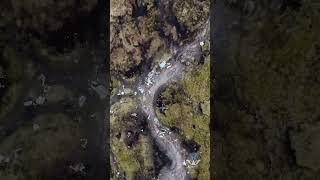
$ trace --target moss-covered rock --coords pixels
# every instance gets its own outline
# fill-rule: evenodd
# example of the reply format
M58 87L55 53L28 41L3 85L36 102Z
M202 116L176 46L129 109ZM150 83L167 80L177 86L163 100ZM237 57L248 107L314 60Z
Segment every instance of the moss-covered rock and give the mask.
M111 139L111 149L119 166L124 173L127 179L133 179L137 176L146 178L150 178L154 176L154 165L152 157L152 144L151 140L144 132L144 121L143 116L137 114L137 105L133 99L128 98L124 98L121 102L118 102L111 107L111 131L110 135Z
M203 24L205 23L209 16L210 2L211 1L205 0L198 1L186 0L178 0L173 2L173 10L180 24L181 23L188 28L187 29L191 32L193 32Z
M185 76L183 80L184 87L186 92L190 97L193 101L200 102L204 102L204 101L209 99L210 95L210 89L209 91L210 83L210 56L206 57L205 63L199 68L197 67L192 70L188 72L183 76Z

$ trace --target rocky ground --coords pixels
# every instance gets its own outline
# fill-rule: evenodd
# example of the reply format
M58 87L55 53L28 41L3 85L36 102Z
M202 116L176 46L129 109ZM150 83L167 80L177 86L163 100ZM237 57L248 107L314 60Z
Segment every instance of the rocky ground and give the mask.
M213 37L215 45L214 50L215 55L216 85L214 113L216 117L213 128L214 136L214 171L216 179L237 179L242 176L248 179L291 179L318 179L320 159L319 152L320 133L319 128L319 71L319 30L320 26L319 15L319 2L313 0L297 1L285 1L229 1L224 3L220 1L216 3L214 14L216 21Z
M37 1L13 1L1 1L0 6L2 10L0 14L0 120L0 179L7 180L75 179L90 179L101 178L106 166L102 165L101 146L107 94L106 68L103 54L100 23L102 17L101 10L97 1L84 1L78 2L70 0L57 3L53 0Z
M142 89L131 90L142 77L148 77L148 73L157 67L159 72L161 68L168 66L167 61L174 59L174 48L192 42L200 27L207 21L209 14L209 1L170 1L165 0L153 1L111 1L110 49L111 53L111 86L112 93L111 100L113 104L111 108L111 126L112 174L112 179L151 179L157 177L161 169L169 163L169 159L164 155L163 150L158 148L146 125L148 117L141 111L135 98L136 94L144 93ZM179 136L183 143L183 148L190 152L190 160L195 156L195 166L186 162L189 175L194 179L209 179L208 167L210 158L209 149L209 75L209 39L201 43L201 57L186 62L185 72L181 81L167 85L159 92L159 97L156 101L156 111L159 121Z
M216 1L214 8L213 50L216 81L213 93L215 95L213 112L215 119L212 125L212 153L210 158L209 127L209 42L203 42L200 57L187 62L181 81L170 83L160 91L156 102L156 113L160 123L167 127L178 136L189 155L186 168L190 177L194 179L208 179L209 160L212 159L213 177L217 179L238 179L313 180L319 178L320 170L319 144L320 140L319 109L319 26L319 3L315 0L264 0L260 1L244 0ZM36 1L5 0L0 2L0 114L0 179L16 180L43 179L100 179L104 166L101 148L103 143L104 111L107 106L108 86L105 76L104 63L101 58L105 52L101 47L100 31L104 25L99 24L99 2L69 0L58 3L54 0ZM112 101L110 124L112 179L151 179L158 176L160 171L170 161L152 139L146 123L147 117L137 109L138 105L132 97L136 92L129 88L139 77L147 76L147 72L172 58L174 47L180 47L193 41L200 27L208 20L209 0L171 0L112 0L110 12L111 91Z

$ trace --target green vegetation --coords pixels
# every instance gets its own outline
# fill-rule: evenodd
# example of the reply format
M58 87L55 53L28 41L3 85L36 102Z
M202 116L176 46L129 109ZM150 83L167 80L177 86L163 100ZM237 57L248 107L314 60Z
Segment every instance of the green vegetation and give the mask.
M193 68L190 72L186 73L182 84L169 85L161 94L167 110L165 110L164 114L157 110L157 114L161 122L168 127L176 127L180 129L182 137L184 137L189 140L193 140L200 145L200 152L201 160L195 174L195 169L190 168L190 175L195 176L200 180L206 180L209 176L210 148L210 130L209 125L210 119L209 106L210 91L209 86L210 72L209 57L207 57L204 64Z
M142 73L138 67L147 67L150 65L151 69L158 66L160 62L169 60L172 55L171 43L181 44L207 20L209 13L209 1L186 1L178 0L171 3L168 1L159 1L160 4L148 0L136 1L132 3L122 0L118 1L112 0L110 12L110 39L112 92L113 96L120 80L130 81ZM194 66L194 70L186 73L181 84L184 90L179 93L175 93L174 97L170 94L175 87L168 88L162 93L168 102L166 106L168 109L164 115L158 112L160 119L165 125L178 127L186 138L195 140L201 147L200 149L201 161L198 168L191 168L192 174L199 174L199 179L209 179L208 171L210 155L209 152L209 116L210 112L209 103L209 57L206 57L205 63L198 66ZM138 143L132 147L128 148L125 142L127 129L133 129L130 124L129 112L134 112L135 106L125 98L123 103L115 103L111 109L112 112L111 117L111 145L120 167L126 174L127 178L132 178L136 175L143 175L142 171L146 169L140 159L150 159L152 151L151 147L146 146L144 151L140 150L142 136L140 134ZM208 43L202 48L204 57L208 51ZM149 165L146 167L154 167Z
M210 1L205 0L201 1L187 0L176 0L173 5L173 10L178 19L179 23L180 23L187 27L190 32L194 32L198 28L206 21L209 14L210 5Z
M119 167L121 168L120 170L124 172L127 179L132 180L138 175L144 175L145 177L152 176L153 172L154 166L152 158L152 144L148 136L141 134L140 129L142 119L133 119L136 118L129 115L137 111L137 106L133 100L134 99L126 98L122 100L122 103L118 102L111 107L111 146L112 151L114 154ZM134 134L137 134L137 138L132 145L127 144L128 135L134 136ZM127 134L130 130L130 135ZM115 171L114 166L112 171ZM116 172L113 173L116 174Z
M125 173L126 178L129 180L133 180L135 176L140 175L145 175L145 176L149 175L152 170L154 165L153 163L152 156L151 143L147 137L143 135L139 135L139 141L134 146L130 146L130 148L124 143L123 139L118 140L120 139L113 138L111 142L112 144L112 152L115 154L117 162L118 162L120 167Z
M119 165L121 168L125 173L127 179L131 180L133 179L135 174L141 169L140 164L137 158L137 149L138 149L136 146L132 148L128 149L127 145L122 141L116 140L113 138L112 137L111 145L112 149L111 149L113 153L114 153L117 159L116 159L119 164Z
M201 103L208 100L210 96L210 56L207 56L204 65L203 65L199 67L195 67L194 70L192 70L186 73L184 78L183 81L183 86L186 92L192 100L192 101Z

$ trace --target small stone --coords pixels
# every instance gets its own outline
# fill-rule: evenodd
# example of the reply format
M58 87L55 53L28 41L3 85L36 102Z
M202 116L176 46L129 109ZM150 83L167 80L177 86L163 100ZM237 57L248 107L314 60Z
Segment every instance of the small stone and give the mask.
M91 83L93 86L97 86L98 84L99 83L95 81L91 81Z
M33 105L33 101L29 100L31 101L26 101L24 102L24 106L29 107L27 106L32 106Z
M45 84L46 78L44 74L41 74L38 78L41 82L42 86L46 85Z
M10 158L11 157L7 156L0 154L0 164L3 163L9 163L10 162Z
M11 161L10 157L7 156L7 158L6 156L3 162L8 163Z
M80 108L83 107L83 106L86 101L86 97L84 96L80 96L78 102L78 104Z
M208 101L206 101L202 103L201 102L200 106L204 115L210 116L210 102Z
M86 138L82 138L81 140L80 138L80 143L82 144L80 144L83 149L86 149L88 141Z
M165 67L166 66L166 62L164 61L162 61L159 65L159 66L161 69Z
M75 172L79 172L84 173L85 166L81 163L79 163L75 165L70 165L69 168L73 170Z
M40 105L44 104L45 100L45 97L41 96L39 96L36 100L36 104Z
M200 43L200 46L203 46L204 44L204 42L202 40Z
M103 85L93 86L92 84L91 88L99 95L100 99L103 99L107 97L108 93L107 94L107 90Z
M129 88L125 88L123 91L124 94L128 95L133 93L133 91Z
M131 135L133 133L129 131L128 131L127 134L128 139Z
M33 126L33 130L36 131L40 128L39 124L34 123Z
M138 87L138 92L139 90L142 94L144 91L144 89L142 87Z

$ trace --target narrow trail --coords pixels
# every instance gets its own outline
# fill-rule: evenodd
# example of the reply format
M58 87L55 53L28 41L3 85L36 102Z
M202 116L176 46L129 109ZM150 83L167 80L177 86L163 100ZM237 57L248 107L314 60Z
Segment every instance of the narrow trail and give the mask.
M140 92L135 96L141 109L147 116L147 121L151 136L155 141L160 150L164 152L171 162L161 170L158 176L158 180L188 180L189 178L185 165L187 154L186 150L182 146L179 137L168 128L161 124L158 119L155 112L155 103L158 94L161 88L169 83L170 81L177 80L182 77L183 73L184 63L200 57L201 53L201 49L200 42L208 40L210 35L209 28L209 19L198 31L192 42L191 42L179 47L173 47L173 57L166 63L171 64L159 72L154 69L150 71L148 75L141 77L136 81L136 85L132 84L129 88L136 92ZM122 98L122 96L111 97L111 105Z

